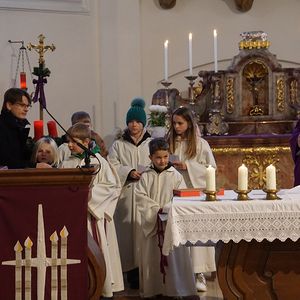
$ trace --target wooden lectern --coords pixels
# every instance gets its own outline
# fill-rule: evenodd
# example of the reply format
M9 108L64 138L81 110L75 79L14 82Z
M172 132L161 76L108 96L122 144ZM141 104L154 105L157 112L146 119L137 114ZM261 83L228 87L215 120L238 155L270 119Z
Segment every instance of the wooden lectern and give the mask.
M0 299L35 299L39 300L64 299L80 300L89 299L99 299L101 294L106 274L104 258L100 250L87 230L87 207L89 187L94 171L93 167L82 170L78 169L46 169L0 170L0 234L1 240L0 263L0 280L1 284Z

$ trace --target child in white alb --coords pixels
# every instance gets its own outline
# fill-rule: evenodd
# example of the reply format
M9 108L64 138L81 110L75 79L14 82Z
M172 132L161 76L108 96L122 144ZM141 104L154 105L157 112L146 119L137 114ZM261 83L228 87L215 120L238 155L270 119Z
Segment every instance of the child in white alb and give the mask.
M162 222L159 218L163 206L171 201L173 194L173 189L177 189L186 188L182 175L169 163L169 144L163 139L158 138L150 141L149 145L151 164L142 175L135 189L136 201L137 207L142 217L142 236L140 241L141 253L139 270L140 278L140 293L141 297L152 297L158 295L163 295L173 297L181 297L193 295L197 295L195 284L195 280L188 247L184 247L174 248L172 252L167 256L162 255L161 248L163 241L161 238L166 222ZM160 263L165 262L164 269Z

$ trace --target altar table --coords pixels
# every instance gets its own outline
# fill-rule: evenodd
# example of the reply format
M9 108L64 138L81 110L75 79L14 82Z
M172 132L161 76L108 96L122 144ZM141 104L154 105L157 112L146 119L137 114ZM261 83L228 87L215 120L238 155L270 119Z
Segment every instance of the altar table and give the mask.
M174 197L173 204L164 206L164 211L168 212L168 217L163 248L163 254L168 255L173 248L183 245L193 245L197 246L217 244L216 251L219 255L217 263L218 280L225 299L251 299L264 300L270 299L295 300L300 299L300 209L300 186L290 190L281 190L277 195L283 199L278 201L263 200L266 194L259 190L252 191L248 196L255 200L247 201L232 201L238 195L232 191L225 191L225 196L217 196L222 201L210 202L204 201L204 197L182 198Z

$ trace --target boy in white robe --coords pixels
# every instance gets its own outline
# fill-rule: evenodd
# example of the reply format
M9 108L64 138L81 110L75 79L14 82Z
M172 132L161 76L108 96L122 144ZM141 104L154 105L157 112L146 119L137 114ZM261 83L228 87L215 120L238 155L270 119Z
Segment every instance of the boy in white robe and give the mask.
M120 291L124 289L122 271L119 252L113 220L113 215L120 191L120 183L113 174L108 162L99 154L99 149L97 146L90 150L97 156L90 158L92 165L100 165L100 169L95 176L91 184L88 206L88 229L92 235L97 241L103 253L106 265L106 277L101 295L106 298L112 297L114 291ZM83 149L78 146L76 142L80 143L87 148L89 148L91 133L90 129L84 123L75 123L67 132L73 139L73 140L67 136L69 148L72 154L69 158L63 161L58 168L75 168L85 165L84 159L86 155ZM96 223L96 237L92 223Z
M159 241L160 235L165 227L165 222L160 221L158 217L163 206L172 200L173 193L173 189L181 189L186 187L182 175L169 162L169 144L163 139L158 138L149 142L150 158L152 163L142 175L135 189L137 207L141 214L142 218L142 226L143 234L140 242L141 252L139 272L140 276L140 293L141 297L152 297L160 294L172 297L197 295L195 284L195 280L188 247L182 247L176 248L166 257L162 257L161 248L163 241ZM161 262L167 259L167 265L161 266Z

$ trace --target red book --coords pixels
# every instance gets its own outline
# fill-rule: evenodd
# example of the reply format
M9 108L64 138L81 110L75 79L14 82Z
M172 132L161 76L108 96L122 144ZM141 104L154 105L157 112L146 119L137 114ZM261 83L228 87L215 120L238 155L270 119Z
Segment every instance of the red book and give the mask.
M173 191L173 195L175 195L179 197L197 197L201 196L201 191L206 189L204 188L201 189L197 188L194 188L190 189L174 189ZM224 190L220 190L217 194L218 195L224 195Z

